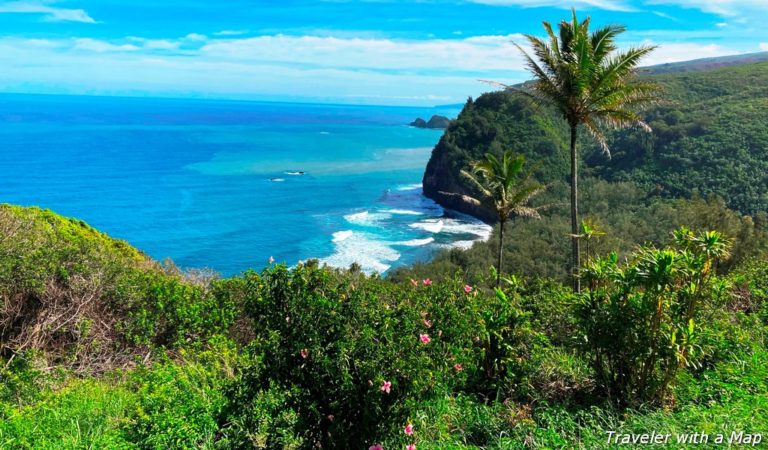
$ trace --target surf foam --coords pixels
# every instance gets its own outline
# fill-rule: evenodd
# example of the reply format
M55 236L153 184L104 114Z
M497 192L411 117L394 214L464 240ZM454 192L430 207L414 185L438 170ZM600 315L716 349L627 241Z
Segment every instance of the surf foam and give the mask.
M443 219L428 219L423 221L408 225L413 228L421 229L428 232L436 234L442 232L444 225Z
M341 240L334 240L335 253L319 261L333 267L342 268L347 268L354 263L359 264L365 273L370 274L374 272L383 273L391 267L391 263L397 261L402 255L385 243L375 239L364 233L353 233L345 235L348 236Z

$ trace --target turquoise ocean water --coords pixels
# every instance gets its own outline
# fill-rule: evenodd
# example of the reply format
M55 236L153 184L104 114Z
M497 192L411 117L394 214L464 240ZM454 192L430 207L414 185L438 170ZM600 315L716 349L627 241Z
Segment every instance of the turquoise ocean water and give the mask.
M16 95L0 95L0 202L42 206L68 216L79 217L100 230L127 241L157 259L172 258L180 267L211 268L225 275L265 266L270 256L289 265L315 257L332 266L346 267L357 261L367 271L385 272L390 268L430 258L439 249L470 244L489 235L489 227L473 219L446 211L422 196L420 183L427 160L442 131L415 129L406 125L415 118L440 114L455 117L459 108L430 108L351 106L224 101Z

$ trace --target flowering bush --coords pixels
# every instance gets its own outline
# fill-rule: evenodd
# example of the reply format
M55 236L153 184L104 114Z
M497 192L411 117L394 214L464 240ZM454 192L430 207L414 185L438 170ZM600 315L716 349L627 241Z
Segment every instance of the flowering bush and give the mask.
M487 377L505 374L509 363L522 356L516 344L517 323L510 322L516 305L502 294L482 295L459 280L443 283L422 282L397 285L357 273L331 270L308 264L290 270L282 265L272 266L261 273L249 272L230 285L239 289L256 335L250 346L250 353L259 368L245 372L240 403L232 409L249 415L249 401L269 389L279 388L292 394L286 397L286 408L296 411L300 419L299 432L306 443L327 448L368 448L399 434L404 440L396 442L402 447L413 444L413 429L409 421L408 399L429 397L448 389L478 389L471 385L493 383L494 389L499 383ZM488 373L488 360L496 369Z

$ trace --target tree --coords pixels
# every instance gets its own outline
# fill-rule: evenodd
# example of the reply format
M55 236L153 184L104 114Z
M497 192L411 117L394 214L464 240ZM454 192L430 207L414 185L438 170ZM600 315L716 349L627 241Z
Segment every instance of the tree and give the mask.
M502 269L502 259L505 224L510 218L521 217L530 217L536 219L540 219L539 211L549 206L530 207L529 203L534 197L545 190L546 186L540 184L533 179L533 171L523 172L525 156L515 154L511 151L506 151L500 159L490 153L485 154L486 160L470 163L470 171L463 170L460 172L476 189L480 195L480 199L464 195L461 195L463 201L485 208L496 214L500 225L496 285L499 287ZM446 195L460 195L453 193L442 193Z
M583 126L597 141L608 156L611 156L604 131L605 126L617 128L638 126L650 132L649 127L635 110L658 100L659 87L655 83L636 81L636 70L641 59L654 50L653 46L641 46L618 52L614 39L627 28L617 25L610 25L589 33L590 17L579 22L573 9L571 22L564 20L559 24L559 36L555 34L549 22L543 24L548 36L548 41L531 35L525 35L532 49L533 57L516 43L535 79L519 89L542 104L551 105L560 112L570 127L571 192L572 262L573 287L576 292L580 292L580 262L578 204L578 159L577 148L578 126Z

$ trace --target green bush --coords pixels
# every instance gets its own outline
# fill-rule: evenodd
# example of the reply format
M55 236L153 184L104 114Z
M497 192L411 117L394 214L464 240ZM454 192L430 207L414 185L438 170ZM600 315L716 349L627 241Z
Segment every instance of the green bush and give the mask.
M431 284L422 280L398 285L352 272L340 272L308 265L301 265L292 271L283 266L272 267L261 274L251 272L232 282L231 288L240 290L256 334L249 350L254 361L253 367L244 370L234 411L240 411L239 417L231 420L242 425L248 423L244 416L261 414L254 409L265 399L278 398L285 402L284 409L296 413L295 437L310 445L337 448L363 448L402 432L401 428L412 418L408 400L429 398L440 393L457 389L503 397L524 394L516 389L529 371L530 357L537 345L544 345L547 339L530 328L530 315L519 308L519 294L465 286L458 280Z
M584 335L584 346L597 377L609 394L624 405L642 400L662 400L670 393L668 389L675 379L679 368L696 367L701 357L699 333L702 304L710 301L718 285L715 274L717 261L727 255L727 244L718 232L694 233L684 228L675 233L676 246L667 248L641 247L622 268L615 253L606 258L592 261L584 271L583 276L587 290L583 297L578 316Z
M225 391L234 378L234 368L236 361L236 349L229 343L221 341L201 353L189 354L183 351L176 360L166 359L149 367L140 368L131 375L129 385L138 397L131 422L126 428L129 438L143 449L161 449L214 448L219 428L219 421L226 402Z
M128 341L135 344L160 346L172 348L179 347L190 343L202 341L219 334L226 333L234 321L237 313L237 306L227 297L216 294L216 280L210 286L191 283L180 275L167 273L152 268L134 270L126 274L115 289L115 295L121 302L126 313L120 325Z

